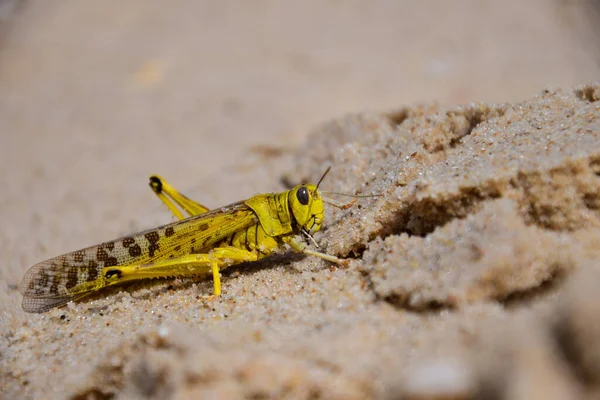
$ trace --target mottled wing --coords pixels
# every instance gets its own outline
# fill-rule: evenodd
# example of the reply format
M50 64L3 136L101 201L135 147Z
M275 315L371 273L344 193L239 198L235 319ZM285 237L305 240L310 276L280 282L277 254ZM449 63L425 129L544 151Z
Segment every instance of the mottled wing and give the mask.
M84 296L107 285L102 273L103 267L145 264L207 250L214 244L240 230L250 226L258 221L253 211L242 201L203 214L135 234L56 257L37 264L30 268L24 276L19 289L23 297L22 308L28 312L43 312Z

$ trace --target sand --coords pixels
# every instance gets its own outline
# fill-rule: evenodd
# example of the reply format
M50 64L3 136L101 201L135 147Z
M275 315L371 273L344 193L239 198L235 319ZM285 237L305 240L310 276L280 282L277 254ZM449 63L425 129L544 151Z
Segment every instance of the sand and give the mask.
M549 399L592 398L600 393L600 297L600 86L593 38L580 25L582 9L553 2L421 2L380 1L370 8L359 2L257 2L247 6L180 1L166 8L162 2L132 1L117 7L95 2L52 3L4 1L0 10L0 256L0 399L371 398L482 398ZM381 196L361 199L349 210L327 209L324 230L315 236L323 251L351 260L346 268L290 253L223 271L223 295L216 301L201 298L212 291L211 280L171 279L136 283L107 290L88 299L38 315L23 313L18 285L27 268L44 259L174 220L148 189L147 176L157 172L195 200L214 207L264 192L280 191L303 181L316 181L329 165L333 166L322 189Z

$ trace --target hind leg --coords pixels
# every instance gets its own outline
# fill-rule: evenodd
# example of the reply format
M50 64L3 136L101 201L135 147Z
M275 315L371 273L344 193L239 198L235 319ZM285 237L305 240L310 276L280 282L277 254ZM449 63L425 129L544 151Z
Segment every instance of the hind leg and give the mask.
M207 207L190 199L176 190L166 181L158 175L152 175L149 184L153 191L159 198L179 220L186 218L175 204L176 204L190 216L202 214L210 210Z

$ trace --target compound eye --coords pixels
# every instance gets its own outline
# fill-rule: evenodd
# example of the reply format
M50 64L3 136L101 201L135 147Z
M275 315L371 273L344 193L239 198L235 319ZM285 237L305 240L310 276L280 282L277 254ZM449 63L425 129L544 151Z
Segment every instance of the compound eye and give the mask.
M301 205L307 205L309 201L309 194L307 188L304 186L302 186L297 192L297 198Z

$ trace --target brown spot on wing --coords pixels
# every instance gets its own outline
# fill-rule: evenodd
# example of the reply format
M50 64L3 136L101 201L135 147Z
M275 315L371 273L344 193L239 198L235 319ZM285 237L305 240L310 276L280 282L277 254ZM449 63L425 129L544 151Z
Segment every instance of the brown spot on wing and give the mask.
M136 245L129 247L129 255L132 257L137 257L141 255L141 248L138 244L134 244Z
M204 224L199 224L197 228L199 231L203 231L209 228L210 226L210 224L206 223Z
M108 259L108 254L104 249L104 248L100 246L97 251L96 257L97 261L102 262L106 261L107 257Z
M116 266L118 264L117 259L116 257L108 257L105 262L104 267Z
M55 294L59 293L58 292L58 287L60 283L60 280L55 277L54 278L52 281L52 285L50 287L50 293Z
M154 243L150 245L149 245L148 249L150 258L151 257L154 257L155 253L155 252L159 250L159 245L155 243Z
M130 246L135 243L135 240L131 237L127 237L122 240L122 244L124 248L128 248Z
M72 288L78 284L78 269L74 267L70 267L68 270L67 274L67 278L66 287L68 289Z
M160 238L160 237L157 231L154 231L147 233L144 235L147 240L152 244L154 244L158 242Z
M33 280L31 281L33 285L32 289L36 291L37 293L37 289L36 286L39 285L42 289L43 291L43 288L47 287L48 283L48 280L49 276L45 270L40 270L39 273L37 281ZM51 266L54 267L54 265Z
M109 251L112 252L115 246L115 243L113 242L107 242L109 243L105 243L106 249L107 247Z
M98 274L97 263L92 260L89 261L88 276L88 281L92 281L96 279L98 276Z
M165 235L166 237L170 237L174 235L175 233L175 231L173 227L167 227L165 231Z
M84 259L85 254L84 251L80 250L81 251L75 251L73 254L74 261L77 263L82 263Z

